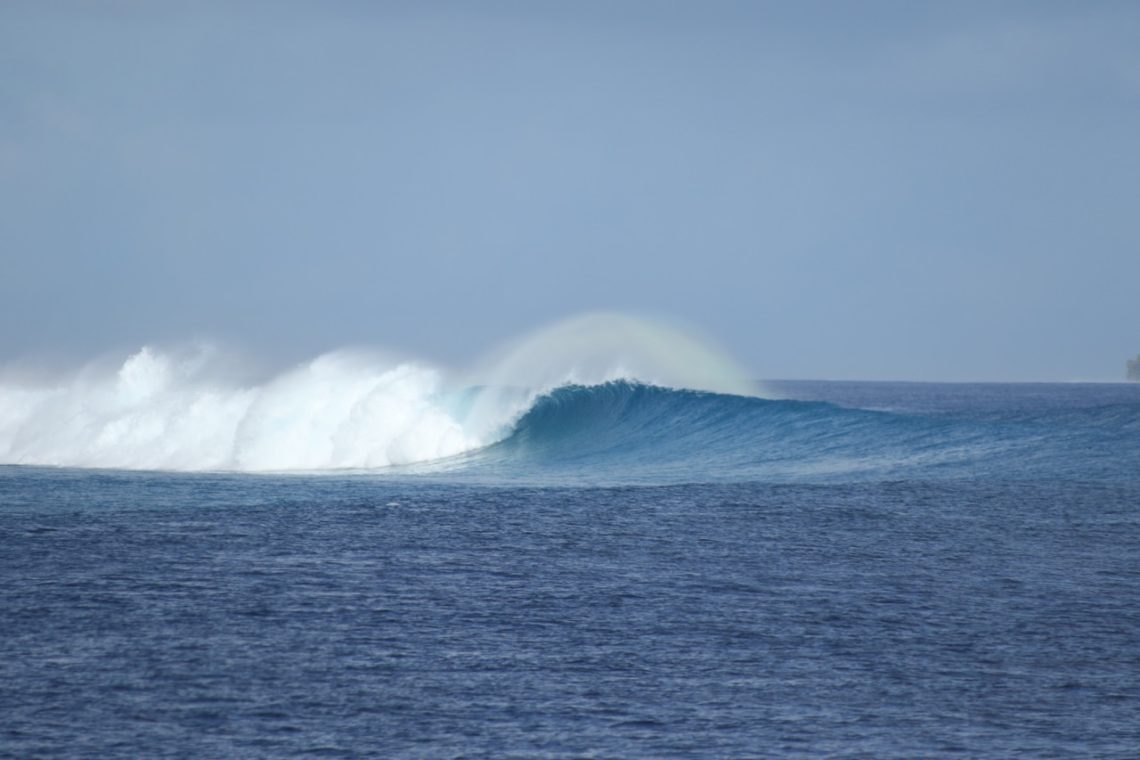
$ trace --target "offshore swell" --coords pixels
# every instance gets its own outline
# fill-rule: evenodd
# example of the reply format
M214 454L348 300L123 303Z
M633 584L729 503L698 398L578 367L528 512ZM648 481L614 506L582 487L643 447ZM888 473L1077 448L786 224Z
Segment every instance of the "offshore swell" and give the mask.
M0 757L307 757L804 757L1133 757L1140 742L1140 575L1140 386L785 382L766 384L768 399L732 391L729 372L696 379L645 352L639 364L545 362L528 346L473 382L425 384L412 366L335 355L264 383L228 384L156 352L51 384L4 385L5 451L23 453L25 466L0 466ZM424 404L371 449L357 433L391 398L420 398ZM59 466L27 466L33 452Z

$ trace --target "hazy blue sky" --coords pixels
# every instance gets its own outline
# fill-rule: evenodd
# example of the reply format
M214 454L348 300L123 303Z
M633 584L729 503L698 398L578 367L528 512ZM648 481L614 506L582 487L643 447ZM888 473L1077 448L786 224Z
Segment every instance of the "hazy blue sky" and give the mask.
M46 353L79 354L197 336L220 336L272 357L295 358L348 343L391 346L460 365L505 337L575 312L603 308L672 315L714 336L759 376L889 379L1120 379L1125 358L1140 352L1140 3L894 2L309 3L7 2L0 11L0 359Z

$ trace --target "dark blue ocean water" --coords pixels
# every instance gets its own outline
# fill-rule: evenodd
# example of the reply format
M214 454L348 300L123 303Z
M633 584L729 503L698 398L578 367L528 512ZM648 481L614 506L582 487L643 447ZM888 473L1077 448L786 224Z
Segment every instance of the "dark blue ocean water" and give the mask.
M785 400L765 401L626 385L563 389L539 401L507 440L487 450L434 465L377 472L271 476L0 467L0 757L923 757L1140 757L1140 385L952 385L802 382L770 384Z

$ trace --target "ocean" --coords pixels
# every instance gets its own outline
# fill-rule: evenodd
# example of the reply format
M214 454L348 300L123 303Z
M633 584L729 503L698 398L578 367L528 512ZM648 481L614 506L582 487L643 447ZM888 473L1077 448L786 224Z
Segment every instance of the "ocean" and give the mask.
M157 427L137 410L92 429L63 401L0 440L0 593L0 757L383 757L387 758L1140 757L1140 385L770 382L765 399L616 380L554 387L526 401L493 443L468 446L426 410L375 450L359 427L321 451L272 448L298 431L267 412L257 430L185 433L188 419L228 419L254 402L206 395L163 397L170 412ZM16 420L25 406L9 393L3 419ZM332 415L325 404L306 420Z

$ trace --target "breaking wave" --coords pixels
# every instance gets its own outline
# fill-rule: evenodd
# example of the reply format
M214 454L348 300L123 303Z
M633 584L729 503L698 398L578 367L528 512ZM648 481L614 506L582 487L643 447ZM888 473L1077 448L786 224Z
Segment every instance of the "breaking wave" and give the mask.
M513 426L540 396L568 383L598 384L619 379L672 386L750 394L754 387L726 357L681 330L652 321L614 314L594 314L571 319L516 342L466 372L449 372L424 362L398 360L365 351L341 351L325 354L260 383L238 383L226 379L226 358L209 345L165 351L145 346L108 370L92 365L69 375L34 382L10 377L0 380L0 463L131 469L271 471L377 468L437 460L484 448L510 435Z
M599 484L735 481L795 481L996 476L1023 479L1068 477L1102 482L1135 479L1140 470L1140 399L1129 393L1080 394L1106 402L1078 405L1057 402L1064 393L1036 394L1003 386L996 406L985 401L986 391L973 387L969 406L957 403L960 392L948 391L940 408L862 409L857 399L840 404L766 397L722 354L683 331L645 320L605 313L576 318L526 337L462 372L362 351L331 352L259 382L235 380L231 359L208 345L167 351L147 346L111 364L97 364L48 380L0 376L0 464L186 471L301 472L382 470L395 477L437 477L503 482Z

